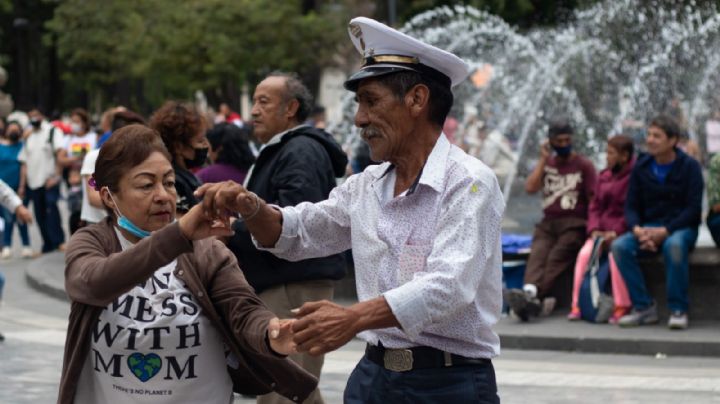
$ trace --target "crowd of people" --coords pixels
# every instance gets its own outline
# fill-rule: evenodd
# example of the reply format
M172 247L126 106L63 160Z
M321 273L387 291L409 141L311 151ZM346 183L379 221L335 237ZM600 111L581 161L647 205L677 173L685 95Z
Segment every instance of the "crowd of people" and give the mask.
M598 174L592 162L573 149L574 126L566 121L551 122L537 164L524 185L528 193L542 192L543 219L536 226L522 289L501 290L501 225L505 207L496 173L452 143L442 130L453 103L452 87L466 78L470 69L462 59L366 18L355 18L350 25L350 38L364 59L364 66L343 84L358 97L355 123L361 130L366 156L351 163L335 138L324 130L323 109L314 106L310 92L295 73L271 72L255 87L249 124L224 103L213 118L189 103L169 100L147 118L122 106L107 110L95 124L85 109L73 109L66 118L49 121L39 109L11 114L0 129L0 197L6 226L2 258L10 258L13 227L18 224L25 258L36 256L29 243L27 223L34 221L25 205L31 205L43 240L41 252L66 251L66 289L72 304L58 402L132 402L138 386L183 397L189 402L227 402L234 392L258 395L258 403L324 402L317 385L325 354L358 335L368 343L365 354L351 375L344 395L347 403L416 402L432 397L432 401L499 403L492 360L499 352L500 341L492 326L499 320L503 297L522 321L552 313L559 293L573 296L568 318L633 326L659 322L657 306L646 285L637 257L662 253L665 262L670 329L688 328L688 257L698 237L704 183L700 163L680 148L681 128L674 118L661 114L647 123L646 152L637 156L632 138L618 134L607 141L607 167ZM487 149L480 160L498 159L497 169L505 173L516 158L500 135L476 121L474 138ZM347 308L333 303L334 282L346 275L345 251L352 249L359 302ZM710 160L708 227L720 244L720 153ZM58 204L62 194L68 201L70 239L65 235ZM563 291L557 280L574 269L573 289ZM350 171L355 173L338 187L335 180Z
M558 279L573 267L575 271L569 320L587 319L591 321L615 323L625 327L657 323L659 319L656 301L649 293L638 259L662 253L665 268L667 303L670 313L667 324L670 329L686 329L688 325L689 254L695 246L701 221L704 180L700 163L679 147L683 132L681 125L670 115L658 115L649 122L644 146L647 151L636 156L632 139L623 135L612 136L607 143L607 167L597 175L593 166L586 158L572 150L573 127L565 121L550 124L548 140L542 146L539 162L526 181L526 191L530 193L542 192L543 219L535 228L522 289L505 290L505 299L515 314L522 320L547 315L553 310L558 297L570 293ZM717 207L717 182L719 157L711 159L709 176L710 206L708 225L717 243L718 225L714 212ZM584 281L595 282L592 303L583 298L591 295L583 293Z

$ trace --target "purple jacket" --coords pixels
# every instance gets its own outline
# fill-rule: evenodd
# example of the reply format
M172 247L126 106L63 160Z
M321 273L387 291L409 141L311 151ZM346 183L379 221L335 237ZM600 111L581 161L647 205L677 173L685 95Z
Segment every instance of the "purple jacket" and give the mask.
M633 158L618 174L612 173L611 169L607 168L601 171L598 177L596 184L593 198L590 203L589 208L587 227L588 235L596 230L603 231L613 231L618 235L624 233L627 229L625 218L624 208L630 177L635 161Z

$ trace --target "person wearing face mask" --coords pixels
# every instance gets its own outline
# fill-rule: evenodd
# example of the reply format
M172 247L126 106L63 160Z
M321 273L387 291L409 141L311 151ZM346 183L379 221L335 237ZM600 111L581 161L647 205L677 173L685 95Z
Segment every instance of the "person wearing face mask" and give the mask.
M595 240L599 237L603 238L602 254L609 259L610 280L614 305L613 311L609 319L610 324L616 324L622 316L628 312L632 305L627 288L613 256L609 251L610 244L619 236L627 232L627 226L624 215L624 208L630 176L635 161L633 141L629 136L617 135L608 139L606 156L607 168L599 173L593 197L590 203L587 227L589 237L580 251L576 259L571 310L567 319L573 321L581 318L581 313L578 301L579 291L590 260Z
M67 196L68 208L70 212L69 223L70 234L72 234L79 228L85 224L81 218L83 199L83 190L81 177L80 173L84 158L89 152L95 149L97 140L97 134L91 130L90 120L87 112L81 108L77 108L72 111L70 117L71 121L70 126L71 130L71 134L66 137L66 146L64 154L64 177L66 181L68 192Z
M22 166L18 160L18 156L23 146L21 141L22 135L22 126L17 121L10 121L5 127L4 131L0 131L0 180L4 181L23 200L26 188L21 173ZM9 259L12 255L12 235L16 222L21 237L23 258L29 258L35 255L30 246L30 242L27 225L23 222L16 220L17 218L14 212L3 207L0 207L5 224L5 228L3 234L3 247L0 256L4 259Z
M204 119L194 106L174 101L168 101L151 116L150 126L159 133L172 158L172 164L176 174L177 204L178 213L183 214L188 211L198 202L193 193L202 184L193 172L204 166L208 157L209 143L206 137L206 123Z
M558 297L567 297L556 294L570 291L555 291L555 282L564 273L572 270L575 259L586 237L586 223L589 205L596 184L596 174L594 166L588 159L573 151L572 144L573 128L568 121L558 120L549 124L549 139L541 146L540 157L536 166L526 181L525 188L530 195L542 190L543 219L536 225L530 254L527 262L523 289L512 289L504 291L504 297L512 311L523 321L528 321L530 316L546 315L553 311Z
M65 287L72 304L57 403L148 403L148 391L154 392L150 401L160 403L232 403L233 392L259 394L273 390L296 400L306 397L317 385L317 380L285 357L295 349L291 329L292 320L280 320L262 304L245 279L234 256L216 237L231 235L231 231L226 224L206 218L200 205L176 220L175 174L170 161L171 156L157 133L144 125L132 124L116 131L100 150L91 184L99 193L109 216L100 222L80 229L70 240L66 254Z
M31 125L25 138L25 143L18 157L19 161L26 167L21 170L21 179L26 185L27 198L32 202L36 221L43 240L42 252L45 253L64 248L65 235L61 225L61 218L57 203L60 197L60 182L65 153L65 144L62 131L52 126L38 109L33 109L27 114Z

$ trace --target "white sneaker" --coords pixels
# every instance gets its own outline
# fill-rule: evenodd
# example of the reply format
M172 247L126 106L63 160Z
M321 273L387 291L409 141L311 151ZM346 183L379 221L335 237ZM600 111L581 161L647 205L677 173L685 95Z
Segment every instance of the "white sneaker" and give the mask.
M3 259L7 259L11 258L12 255L10 247L3 247L2 252L1 254L0 252L0 257Z
M668 323L668 328L672 330L684 330L688 328L688 318L687 313L679 311L673 311L670 316Z
M21 256L24 258L32 258L36 257L36 253L33 251L31 247L23 247L21 252Z

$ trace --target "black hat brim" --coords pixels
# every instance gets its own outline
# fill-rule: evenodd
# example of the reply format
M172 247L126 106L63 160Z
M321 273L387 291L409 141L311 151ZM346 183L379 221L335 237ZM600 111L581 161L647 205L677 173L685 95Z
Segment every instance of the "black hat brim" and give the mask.
M346 90L356 92L360 82L363 80L371 78L378 77L394 73L409 71L419 71L408 66L392 65L386 64L384 65L375 65L367 66L356 72L345 81L343 85Z

